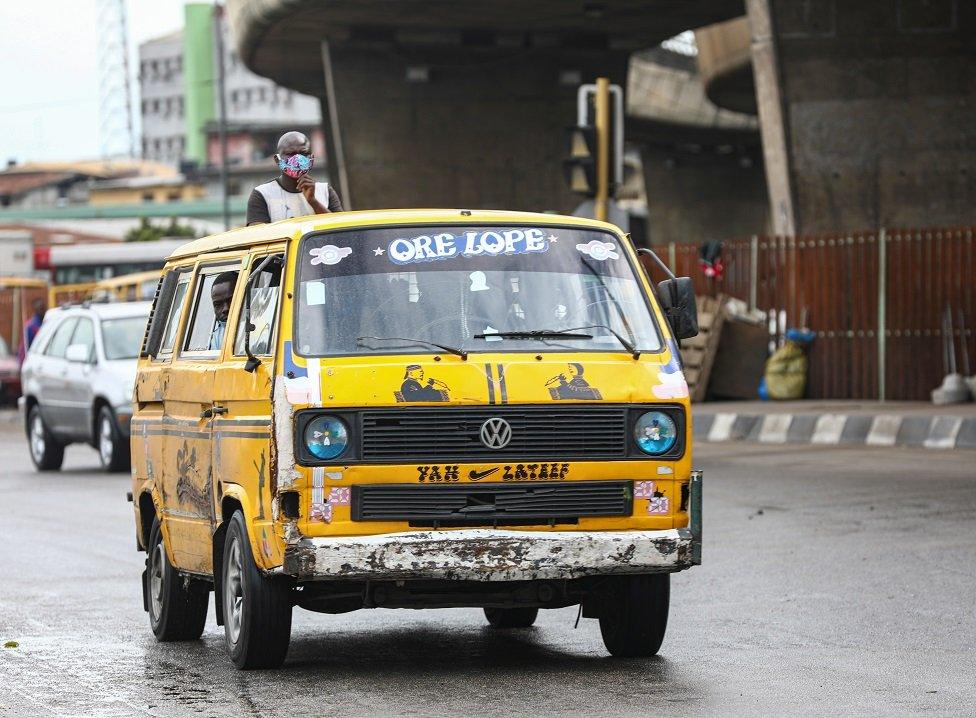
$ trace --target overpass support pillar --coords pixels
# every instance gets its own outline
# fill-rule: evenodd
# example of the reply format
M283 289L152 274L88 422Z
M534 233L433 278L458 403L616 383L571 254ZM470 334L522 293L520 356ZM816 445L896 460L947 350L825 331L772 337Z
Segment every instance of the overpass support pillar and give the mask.
M976 203L976 66L972 53L972 38L976 33L976 4L965 0L867 0L852 3L839 0L746 0L773 231L783 234L840 231L872 227L971 224Z
M603 75L625 85L628 52L607 51L589 52L512 48L505 51L458 47L416 50L390 48L388 52L336 42L322 45L325 80L322 109L328 144L330 174L338 188L348 195L343 202L355 209L407 207L460 207L571 212L580 201L565 185L561 167L567 152L566 128L575 123L577 85Z

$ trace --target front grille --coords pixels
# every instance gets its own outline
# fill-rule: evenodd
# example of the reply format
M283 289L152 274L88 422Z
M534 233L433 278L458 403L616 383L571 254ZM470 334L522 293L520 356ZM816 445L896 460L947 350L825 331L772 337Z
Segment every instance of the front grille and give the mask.
M608 459L625 457L627 452L627 413L625 407L561 407L548 405L536 407L495 406L485 407L420 408L364 411L362 415L362 461L373 461L417 459L429 463L441 460L490 460L512 458L531 460ZM503 449L489 449L480 441L481 424L493 417L503 418L511 425L511 442Z
M587 481L579 482L520 484L388 485L361 485L352 487L351 515L354 521L408 521L415 525L504 525L540 523L555 521L562 523L573 522L582 517L623 516L632 514L632 482Z

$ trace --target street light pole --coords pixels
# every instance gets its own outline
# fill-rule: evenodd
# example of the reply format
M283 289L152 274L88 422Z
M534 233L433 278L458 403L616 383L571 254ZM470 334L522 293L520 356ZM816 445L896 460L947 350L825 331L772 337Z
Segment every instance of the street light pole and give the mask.
M225 65L223 31L223 21L224 7L219 4L214 4L214 24L217 74L218 114L218 128L220 152L220 178L223 222L225 230L230 229L230 214L228 190L228 159L225 87Z
M610 84L608 78L602 77L596 80L595 109L595 127L597 139L597 189L595 199L595 218L602 221L606 221L608 216L609 184L610 114Z

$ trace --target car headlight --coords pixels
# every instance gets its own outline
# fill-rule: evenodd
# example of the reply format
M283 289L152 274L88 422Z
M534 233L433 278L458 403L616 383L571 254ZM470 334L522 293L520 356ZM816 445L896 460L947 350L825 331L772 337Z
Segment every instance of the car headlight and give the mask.
M634 440L640 450L650 455L660 455L669 451L674 445L677 439L677 428L673 419L668 415L659 411L649 411L640 416L634 427Z
M337 458L345 452L348 444L348 429L343 421L335 417L326 415L317 417L308 423L304 431L304 441L309 452L318 459L329 460Z

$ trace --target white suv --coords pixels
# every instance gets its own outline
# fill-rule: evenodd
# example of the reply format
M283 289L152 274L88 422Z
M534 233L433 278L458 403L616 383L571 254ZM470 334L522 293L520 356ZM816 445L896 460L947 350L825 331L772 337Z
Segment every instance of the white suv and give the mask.
M97 449L103 468L112 471L129 470L129 426L132 413L132 394L138 357L151 304L146 302L71 305L48 311L24 362L21 372L23 394L19 401L23 412L32 461L37 469L43 471L61 469L65 445L76 442L88 443Z

